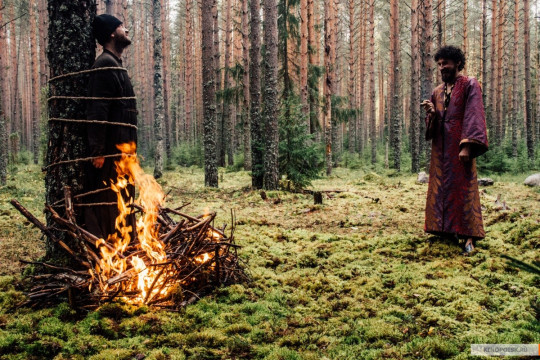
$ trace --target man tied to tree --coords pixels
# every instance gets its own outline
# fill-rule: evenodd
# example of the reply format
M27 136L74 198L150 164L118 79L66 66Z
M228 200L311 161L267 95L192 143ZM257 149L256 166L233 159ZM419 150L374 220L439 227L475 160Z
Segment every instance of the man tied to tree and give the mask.
M471 253L474 249L473 240L485 238L479 196L475 158L487 151L488 147L487 134L481 88L477 79L459 74L465 65L465 57L461 49L451 46L445 46L438 50L434 57L442 76L443 83L434 89L430 100L424 100L421 104L427 113L426 122L426 140L432 140L432 149L425 218L425 232L437 235L448 235L466 239L465 254Z
M107 69L90 72L88 96L94 99L88 101L87 108L87 119L110 124L89 124L87 128L87 137L89 148L89 156L95 157L88 166L88 175L86 181L86 190L91 191L108 188L89 197L88 203L103 205L85 207L85 220L86 228L95 235L104 239L115 232L115 220L118 214L117 206L110 203L117 204L117 195L110 188L111 181L115 184L117 177L116 167L114 163L120 157L105 157L109 155L120 154L117 144L137 142L137 132L135 127L137 123L137 115L134 91L129 77L126 70L122 66L121 56L125 48L131 44L127 30L119 19L111 15L103 14L96 17L92 23L93 35L103 47L103 53L96 59L92 69L103 68ZM134 198L134 186L128 187L128 197ZM109 123L118 123L127 124L133 126L125 126ZM134 225L134 217L130 217L129 222Z

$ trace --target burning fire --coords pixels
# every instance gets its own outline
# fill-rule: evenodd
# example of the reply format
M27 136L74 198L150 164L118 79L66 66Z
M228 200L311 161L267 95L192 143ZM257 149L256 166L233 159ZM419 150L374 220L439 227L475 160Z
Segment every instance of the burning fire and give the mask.
M123 154L120 160L115 163L118 176L117 182L111 185L112 190L116 192L119 212L115 225L117 232L108 236L106 241L113 250L101 245L106 242L100 238L97 245L101 252L101 263L95 270L108 280L119 275L124 274L130 264L135 274L122 290L126 292L135 292L140 294L130 301L137 303L145 303L157 295L164 296L171 290L171 286L166 286L166 265L158 266L153 265L167 263L167 258L163 244L159 239L157 223L159 206L163 204L165 197L161 187L151 175L144 173L136 156L136 144L132 142L116 146ZM135 222L136 239L134 239L134 215L133 202L144 210L141 217ZM139 189L139 197L135 200L129 197L129 187L134 185ZM122 254L131 246L135 246L138 254L126 259ZM103 289L107 289L109 283L105 281L102 285Z

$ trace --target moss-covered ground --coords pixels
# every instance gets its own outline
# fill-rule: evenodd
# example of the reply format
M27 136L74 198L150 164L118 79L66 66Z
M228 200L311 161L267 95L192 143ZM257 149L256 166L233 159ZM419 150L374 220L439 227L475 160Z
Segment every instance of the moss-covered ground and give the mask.
M511 266L502 254L530 263L540 260L540 191L521 185L526 175L495 176L496 185L480 189L487 237L477 244L478 251L470 257L461 256L462 246L455 241L428 236L423 233L424 204L427 185L416 184L414 175L391 176L355 170L337 169L332 177L315 181L312 188L320 190L346 190L338 193L325 193L324 205L313 205L313 196L283 192L267 192L267 201L250 189L250 178L247 172L220 173L220 190L204 189L202 170L181 168L167 172L160 182L168 194L169 207L190 203L184 211L197 215L208 209L218 211L217 224L231 223L230 210L235 210L237 221L235 236L253 281L219 289L179 313L111 304L91 313L76 312L64 304L40 310L13 307L22 297L14 286L22 269L17 259L35 259L42 255L44 246L40 235L7 201L16 197L33 213L43 218L43 182L38 167L28 166L21 169L0 192L0 359L378 359L469 359L471 343L540 343L540 276ZM509 209L503 211L495 201L499 194Z

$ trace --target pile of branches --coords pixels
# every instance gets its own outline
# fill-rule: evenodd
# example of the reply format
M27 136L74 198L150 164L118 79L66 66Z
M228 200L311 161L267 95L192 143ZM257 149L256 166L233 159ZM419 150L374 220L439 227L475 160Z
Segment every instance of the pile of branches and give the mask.
M75 219L70 191L66 187L65 196L65 215L61 216L53 207L47 205L45 211L55 225L49 228L35 217L16 200L10 201L13 206L46 236L64 250L72 260L69 267L42 262L24 262L41 266L44 271L29 277L30 283L26 302L21 305L36 306L52 305L62 301L68 301L72 307L93 309L105 303L120 299L140 299L141 295L139 291L126 291L126 285L138 275L128 259L136 255L143 259L147 267L156 267L160 270L142 303L151 306L173 310L182 308L196 301L217 287L249 280L237 252L239 246L234 243L234 225L229 235L225 235L225 226L220 230L213 226L216 213L211 213L195 217L182 213L178 209L160 208L156 226L161 241L165 247L167 261L153 265L137 244L137 240L131 242L126 251L116 255L127 260L127 269L120 274L105 279L98 271L101 257L99 246L104 246L113 251L111 245L99 239L79 225ZM170 289L165 296L154 290L154 295L150 296L155 286ZM55 236L51 229L65 233L65 241ZM203 254L209 259L204 262L196 260ZM144 208L132 204L136 211L145 212ZM234 224L234 214L231 215Z

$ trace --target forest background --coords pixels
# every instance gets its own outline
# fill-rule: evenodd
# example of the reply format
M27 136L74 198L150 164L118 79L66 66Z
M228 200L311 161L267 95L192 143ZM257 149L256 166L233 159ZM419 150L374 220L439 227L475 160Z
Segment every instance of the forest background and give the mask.
M428 168L429 146L423 139L424 123L419 104L440 80L432 59L435 50L446 43L460 46L468 56L465 74L476 77L482 83L491 151L477 161L481 170L497 172L522 172L539 166L534 156L540 134L540 52L538 3L525 1L352 1L282 0L275 2L276 21L270 21L259 4L238 0L213 1L204 4L200 1L124 1L98 1L97 13L110 12L121 18L129 29L133 44L125 53L124 62L132 78L138 98L140 153L158 178L165 165L204 166L204 151L212 155L212 165L205 165L217 187L217 166L253 171L253 187L275 189L283 175L302 186L318 175L324 166L328 175L339 164L350 167L371 166L416 172ZM5 183L7 170L19 162L39 162L44 158L49 118L46 109L49 72L46 51L48 43L48 20L46 0L19 1L1 0L0 5L0 75L2 79L0 142L0 182ZM211 141L205 140L203 81L204 73L211 73L214 92ZM203 64L203 26L211 32L211 64ZM204 25L202 5L210 6L212 18ZM157 67L161 81L154 82Z

